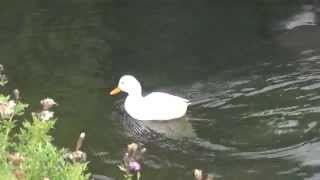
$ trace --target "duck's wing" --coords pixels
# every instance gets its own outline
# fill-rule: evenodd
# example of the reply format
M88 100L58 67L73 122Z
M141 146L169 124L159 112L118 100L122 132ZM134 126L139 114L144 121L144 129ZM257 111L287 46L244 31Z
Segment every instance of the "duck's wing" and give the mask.
M141 102L140 107L135 111L139 112L139 115L141 117L136 119L146 120L168 120L178 118L182 116L186 113L187 107L189 105L189 101L186 99L180 97L165 93L159 92L153 92L146 96L145 96Z

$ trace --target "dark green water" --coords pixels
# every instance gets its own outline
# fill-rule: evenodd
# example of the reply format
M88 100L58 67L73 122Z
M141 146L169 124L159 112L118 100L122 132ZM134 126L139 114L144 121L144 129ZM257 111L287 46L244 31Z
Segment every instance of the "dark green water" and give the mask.
M40 99L48 96L53 98L60 104L55 113L59 118L54 134L58 146L72 148L79 133L85 131L87 135L84 149L89 154L90 168L91 172L121 179L121 175L116 165L120 163L126 145L132 141L144 143L148 150L143 166L143 179L163 180L168 179L177 180L192 179L192 169L199 168L211 173L218 179L259 179L263 180L278 179L296 180L305 179L318 179L320 175L320 133L319 129L320 101L320 51L319 4L316 0L309 4L304 4L299 1L245 1L241 2L215 1L171 1L167 0L151 1L144 0L132 1L72 0L42 1L36 0L25 2L14 0L0 3L0 62L6 66L10 82L5 91L18 87L22 92L23 98L30 103L32 111L38 108ZM183 120L166 124L137 122L126 115L121 106L125 96L109 97L107 92L117 85L118 78L124 74L133 74L141 81L145 92L164 91L190 99L194 102L205 102L191 108ZM153 130L137 133L132 128L135 123ZM167 135L160 135L153 131L162 131Z

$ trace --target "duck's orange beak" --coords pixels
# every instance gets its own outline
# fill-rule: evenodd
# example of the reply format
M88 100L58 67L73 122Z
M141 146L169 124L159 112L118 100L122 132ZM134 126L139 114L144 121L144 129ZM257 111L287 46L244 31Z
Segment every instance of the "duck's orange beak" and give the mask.
M110 95L115 95L121 92L121 89L118 87L114 88L110 93Z

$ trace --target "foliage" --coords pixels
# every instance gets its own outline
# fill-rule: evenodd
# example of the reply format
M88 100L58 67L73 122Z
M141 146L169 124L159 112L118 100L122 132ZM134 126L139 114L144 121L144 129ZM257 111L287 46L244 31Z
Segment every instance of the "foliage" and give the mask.
M67 154L71 153L64 149L59 149L52 144L53 137L49 133L54 127L56 120L52 118L53 113L47 109L43 109L41 113L33 113L30 120L25 120L21 123L17 118L23 116L28 105L19 101L19 98L13 99L11 97L0 94L0 179L13 180L23 180L27 179L38 180L46 179L55 180L82 180L89 179L89 174L86 173L88 163L69 160ZM22 123L21 128L17 125ZM0 84L5 84L5 82L1 82ZM42 116L47 114L51 116Z
M9 95L5 95L0 92L0 179L11 180L86 180L91 176L87 172L86 154L80 150L86 133L81 133L74 152L71 152L65 149L59 149L52 144L53 137L49 133L54 127L56 120L54 117L54 112L50 110L53 106L58 104L53 99L47 98L41 100L42 110L36 113L31 113L31 120L25 120L21 121L21 117L26 117L25 112L29 105L20 101L20 93L16 88L13 92L13 98ZM125 180L140 180L141 176L141 168L140 161L146 149L135 143L128 144L128 149L123 158L123 164L119 165L119 169L123 172L123 176ZM4 86L8 82L5 74L3 73L4 69L0 63L0 86Z

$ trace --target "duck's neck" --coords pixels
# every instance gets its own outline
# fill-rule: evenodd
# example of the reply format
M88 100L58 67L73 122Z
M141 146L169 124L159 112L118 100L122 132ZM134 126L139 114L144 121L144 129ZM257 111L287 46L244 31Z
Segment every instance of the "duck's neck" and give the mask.
M128 95L129 97L142 98L142 93L141 92L137 92L135 93L128 93Z
M142 89L139 83L138 85L133 87L130 91L127 91L128 95L134 97L142 97Z
M132 107L132 105L135 106L139 106L141 102L142 103L143 102L143 98L141 93L139 94L134 94L130 93L126 98L125 102L125 106L130 107L128 106Z

